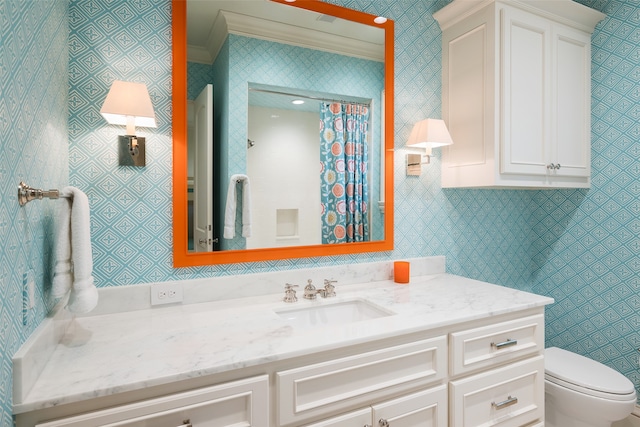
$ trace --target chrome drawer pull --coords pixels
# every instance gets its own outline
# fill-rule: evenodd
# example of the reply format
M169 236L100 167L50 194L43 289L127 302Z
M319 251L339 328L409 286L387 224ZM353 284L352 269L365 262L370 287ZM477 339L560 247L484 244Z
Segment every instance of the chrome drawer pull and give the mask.
M518 341L517 340L507 339L506 341L498 343L491 343L491 346L494 347L499 350L502 349L515 345L517 345Z
M387 420L385 419L380 419L379 422L379 427L389 427L389 424Z
M492 403L492 407L499 410L516 404L518 403L518 398L509 396L505 401L497 403L493 402Z
M190 419L186 419L188 420L183 420L181 425L177 426L178 427L193 427L191 423L190 424Z

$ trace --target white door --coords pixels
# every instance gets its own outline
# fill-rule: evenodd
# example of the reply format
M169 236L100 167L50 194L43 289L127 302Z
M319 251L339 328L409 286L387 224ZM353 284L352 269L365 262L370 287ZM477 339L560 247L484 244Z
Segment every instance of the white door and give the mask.
M213 201L213 86L209 83L197 98L194 104L194 130L195 134L194 143L195 148L194 181L194 251L199 252L211 251L213 247L213 233L212 229L213 213L212 205Z
M556 118L554 139L556 144L551 160L557 166L553 175L586 177L590 176L591 152L590 135L591 131L590 120L591 78L590 69L591 59L590 46L591 40L589 34L569 28L557 25L554 34L554 47L555 57L554 68L555 78L551 80L555 83L554 97L556 101L553 106L556 110L552 112L552 116Z
M503 61L502 90L503 103L502 120L502 140L501 173L508 174L547 175L548 149L550 137L550 118L548 112L550 93L549 83L551 66L549 62L550 54L550 25L548 20L513 8L505 7L502 11L502 31Z

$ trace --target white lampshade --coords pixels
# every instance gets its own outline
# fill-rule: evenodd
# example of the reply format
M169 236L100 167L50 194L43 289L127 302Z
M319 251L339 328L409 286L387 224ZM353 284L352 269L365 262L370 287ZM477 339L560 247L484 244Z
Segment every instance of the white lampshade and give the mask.
M413 128L406 146L411 147L425 148L428 149L454 144L444 121L440 119L433 119L429 118L420 121L415 124Z
M146 85L142 83L127 82L115 80L112 85L100 111L108 123L127 126L127 134L131 135L135 135L135 126L148 127L156 127L155 115L153 107Z

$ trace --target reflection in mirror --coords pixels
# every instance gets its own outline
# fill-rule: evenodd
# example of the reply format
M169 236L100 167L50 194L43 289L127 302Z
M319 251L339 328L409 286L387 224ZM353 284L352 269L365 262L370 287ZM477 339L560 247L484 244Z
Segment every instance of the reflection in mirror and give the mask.
M380 200L379 162L369 162L383 154L379 144L372 148L371 141L380 141L380 102L371 99L254 84L249 84L249 95L247 173L252 179L251 209L261 214L252 218L252 235L245 240L248 248L307 245L382 240L383 216L379 209L370 209L372 200ZM381 86L374 86L371 90L381 90Z
M385 215L378 205L386 199L388 208L392 199L391 172L385 165L392 165L391 116L383 115L392 105L392 94L389 90L392 73L392 20L381 27L372 23L372 16L317 1L298 2L301 7L279 4L279 0L250 2L188 0L189 63L184 52L174 45L174 266L181 266L360 252L392 249L392 210ZM334 132L318 132L322 109L330 112L339 109L362 112L362 144L355 150L348 143L339 150L363 156L354 160L342 160L346 167L362 171L353 183L343 183L343 192L355 195L356 201L333 205L321 196L334 190L325 181L345 173L327 173L321 142L325 138L325 153L335 151ZM279 126L290 133L307 121L311 132L302 140L309 141L304 155L299 151L303 143L280 136L272 131ZM177 37L176 15L180 15L180 1L174 3L174 42L186 49L187 40ZM285 116L295 113L294 107L308 115L283 126ZM179 94L183 90L189 103L188 134L182 119L186 105ZM215 22L213 29L194 31L198 20ZM361 208L345 220L334 213L350 211L348 206ZM306 101L301 108L290 103L290 94ZM197 34L207 34L205 47L196 46ZM288 145L282 152L270 140ZM314 28L300 29L303 22L311 22ZM235 213L230 215L229 202L235 202ZM196 252L215 251L205 258ZM305 176L294 174L295 169L304 170ZM188 154L185 159L186 144L185 132L188 136ZM353 118L341 120L351 125ZM289 15L290 10L304 15ZM318 9L320 13L301 9ZM337 33L327 28L339 28Z

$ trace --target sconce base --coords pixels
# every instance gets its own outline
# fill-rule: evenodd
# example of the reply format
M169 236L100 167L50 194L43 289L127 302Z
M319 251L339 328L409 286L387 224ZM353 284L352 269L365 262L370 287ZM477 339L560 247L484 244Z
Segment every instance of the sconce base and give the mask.
M119 144L118 152L119 166L131 166L142 167L146 166L145 138L128 135L122 135L118 137L118 146ZM130 146L132 143L132 139L137 139L137 146L133 154Z
M430 155L414 154L406 154L406 176L420 176L422 172L422 165L430 163ZM423 157L426 159L423 161Z

